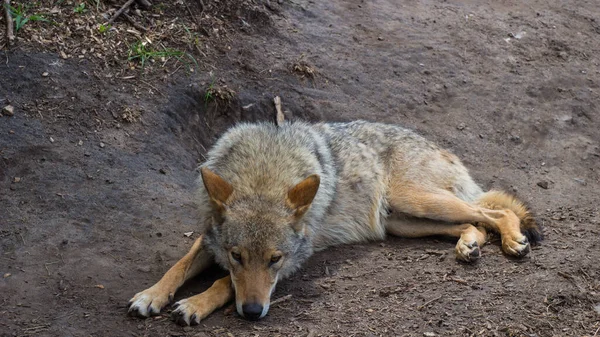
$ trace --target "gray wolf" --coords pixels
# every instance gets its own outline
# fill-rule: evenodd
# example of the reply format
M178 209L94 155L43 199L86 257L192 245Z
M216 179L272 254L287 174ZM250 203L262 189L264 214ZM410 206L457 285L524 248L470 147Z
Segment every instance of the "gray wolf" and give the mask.
M388 234L412 238L441 235L459 238L455 250L458 261L473 262L481 257L480 247L486 243L488 232L500 233L503 252L509 256L524 257L530 250L530 244L542 240L542 232L527 207L516 198L501 191L484 191L473 180L459 158L415 133L399 126L359 121L345 123L327 123L309 124L302 122L287 123L279 127L271 124L241 124L230 129L215 144L201 168L197 198L199 209L201 234L189 252L168 271L155 285L135 295L130 302L129 313L144 317L159 313L173 298L174 294L182 284L214 262L229 271L229 275L217 281L205 292L177 302L171 315L181 324L195 324L234 298L238 314L249 319L260 319L268 313L271 295L278 281L284 279L297 270L309 256L330 246L383 239Z

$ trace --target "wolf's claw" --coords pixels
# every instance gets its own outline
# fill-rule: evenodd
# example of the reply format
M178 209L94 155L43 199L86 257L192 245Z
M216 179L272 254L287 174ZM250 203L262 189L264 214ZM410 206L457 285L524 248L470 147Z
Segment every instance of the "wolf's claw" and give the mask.
M468 242L464 242L461 238L458 242L456 246L456 255L457 259L465 262L472 263L478 260L481 256L481 252L478 244L476 241Z
M523 257L527 255L530 251L530 245L527 237L523 236L523 237L517 239L507 238L502 237L502 247L504 252L509 255L516 257Z
M159 314L162 308L168 304L172 300L173 296L156 285L136 294L129 302L128 315L145 318L150 316Z

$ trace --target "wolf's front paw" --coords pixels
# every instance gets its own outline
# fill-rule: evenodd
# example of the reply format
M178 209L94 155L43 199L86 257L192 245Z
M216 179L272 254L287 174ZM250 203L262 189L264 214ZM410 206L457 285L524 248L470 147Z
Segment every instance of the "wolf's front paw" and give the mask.
M180 325L197 325L203 319L209 315L214 310L213 307L202 298L202 294L181 300L175 303L173 312L171 314L171 318Z
M159 314L161 309L173 300L173 294L156 284L155 285L143 291L136 294L129 302L129 307L128 314L140 317L147 317Z
M530 245L528 240L526 236L521 235L521 237L517 238L513 238L502 236L502 247L504 252L509 255L517 257L523 257L530 252Z
M481 252L478 244L476 241L468 242L464 241L461 237L456 246L456 255L457 259L462 261L471 263L477 261L481 256Z

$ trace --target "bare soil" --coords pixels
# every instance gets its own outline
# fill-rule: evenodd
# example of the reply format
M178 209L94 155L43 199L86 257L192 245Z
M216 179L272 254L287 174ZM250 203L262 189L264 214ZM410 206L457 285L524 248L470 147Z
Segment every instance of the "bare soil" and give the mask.
M137 21L152 28L149 32L128 33L128 22L117 20L114 32L99 36L94 25L102 22L102 13L116 9L121 2L102 2L103 10L75 17L66 1L54 16L57 26L31 22L20 33L16 46L0 54L0 107L14 105L14 116L0 116L0 336L597 336L600 330L600 65L600 7L595 0L580 1L358 0L245 2L234 9L225 0L202 8L199 1L158 2ZM153 284L191 245L198 232L187 238L184 233L196 230L193 195L197 164L220 133L237 121L274 120L273 96L282 96L286 118L322 121L363 119L400 124L412 128L459 155L483 187L507 189L528 201L545 228L545 241L524 260L511 260L501 253L497 240L483 248L481 261L474 265L458 264L453 255L454 241L441 238L414 240L390 238L386 241L333 248L315 255L296 275L280 284L273 298L292 297L273 306L265 320L249 323L228 310L219 310L195 327L180 327L169 320L169 308L159 317L143 320L126 316L126 303L133 294ZM153 61L142 73L139 63L127 60L127 44L144 35L156 40L165 37L171 28L171 46L182 48L198 61L197 68L171 58ZM183 288L176 299L201 291L224 272L213 268ZM206 99L206 89L227 88L233 91L232 99ZM91 53L92 35L104 43ZM52 40L69 26L73 33ZM183 23L194 34L186 41Z

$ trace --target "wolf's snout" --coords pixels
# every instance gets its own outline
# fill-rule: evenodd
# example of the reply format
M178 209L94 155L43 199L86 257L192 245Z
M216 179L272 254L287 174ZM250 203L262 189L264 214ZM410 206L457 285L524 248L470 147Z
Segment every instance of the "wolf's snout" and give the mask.
M263 306L257 303L252 303L248 304L243 304L242 309L245 319L246 318L250 320L257 320L262 316L263 310Z

